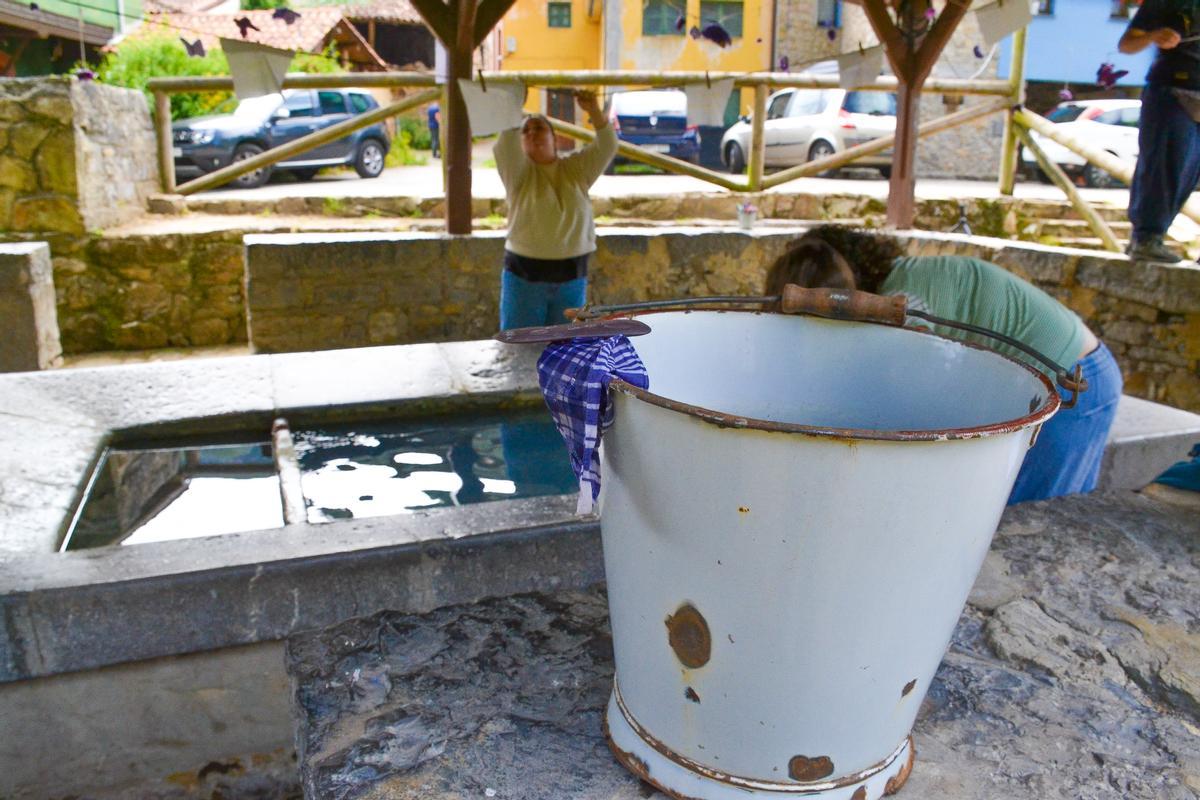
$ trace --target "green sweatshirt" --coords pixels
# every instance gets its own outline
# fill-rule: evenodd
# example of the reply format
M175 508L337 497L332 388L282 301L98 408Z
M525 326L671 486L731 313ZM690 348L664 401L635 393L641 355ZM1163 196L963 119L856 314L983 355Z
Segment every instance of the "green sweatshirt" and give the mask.
M879 294L908 296L910 306L937 316L994 330L1022 342L1068 368L1079 360L1086 336L1084 324L1078 316L1045 292L990 262L962 256L897 257L893 270L880 286ZM932 325L921 320L909 320L946 336L983 345L1044 369L1019 351L990 339L961 331Z
M498 172L506 190L508 205L508 229L506 249L524 257L551 260L572 258L593 252L596 248L593 214L588 189L604 171L617 150L617 136L609 125L598 131L594 142L547 165L536 164L527 157L522 149L520 128L501 132L493 149Z

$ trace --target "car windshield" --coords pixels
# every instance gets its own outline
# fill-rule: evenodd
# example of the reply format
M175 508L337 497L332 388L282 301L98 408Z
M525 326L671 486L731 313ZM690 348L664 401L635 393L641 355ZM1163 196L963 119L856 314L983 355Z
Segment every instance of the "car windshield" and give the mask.
M283 97L276 93L246 99L239 102L233 113L235 117L260 118L268 115L283 102Z
M657 91L625 92L614 95L613 102L614 111L619 115L646 116L653 114L677 114L682 115L686 113L686 93L672 89L671 91Z
M1058 123L1062 123L1074 121L1086 110L1084 106L1078 105L1060 105L1052 110L1047 116L1048 121Z

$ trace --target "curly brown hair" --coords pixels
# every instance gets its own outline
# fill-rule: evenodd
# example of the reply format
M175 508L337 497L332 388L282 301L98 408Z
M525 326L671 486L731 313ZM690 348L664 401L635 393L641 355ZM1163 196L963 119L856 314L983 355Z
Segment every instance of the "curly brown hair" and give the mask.
M834 225L821 225L806 232L789 247L772 265L768 271L766 290L768 294L779 294L786 282L808 287L836 285L839 272L835 263L834 252L845 259L854 274L857 289L875 293L892 270L894 259L904 254L901 246L893 239L861 229Z

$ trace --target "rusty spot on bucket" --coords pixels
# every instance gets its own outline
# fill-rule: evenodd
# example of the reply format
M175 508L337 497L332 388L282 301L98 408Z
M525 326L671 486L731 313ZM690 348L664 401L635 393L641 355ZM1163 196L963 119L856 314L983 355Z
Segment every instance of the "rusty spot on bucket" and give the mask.
M665 620L669 636L669 644L682 664L690 668L698 668L703 666L709 661L711 654L711 638L708 626L702 615L691 604L685 604Z
M806 782L816 781L833 773L834 765L831 759L826 756L811 758L797 754L790 760L788 766L789 774L794 780Z
M684 693L685 698L695 703L699 704L701 701L698 695L692 687L687 687Z
M902 689L901 696L904 697L908 695L914 688L917 682L915 678L906 684Z
M909 749L908 757L904 765L897 774L888 780L885 786L884 795L889 796L895 794L902 788L908 779L912 770L915 756L915 749L911 735L908 737Z
M865 786L860 786L852 795L850 800L866 800L867 796L866 790Z

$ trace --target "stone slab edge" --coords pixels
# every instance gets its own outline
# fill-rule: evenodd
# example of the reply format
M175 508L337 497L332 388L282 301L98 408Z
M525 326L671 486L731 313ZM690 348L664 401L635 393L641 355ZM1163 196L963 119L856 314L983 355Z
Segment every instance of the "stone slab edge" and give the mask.
M421 612L445 605L531 591L553 591L590 586L604 579L598 521L573 517L573 498L558 497L504 502L417 516L398 524L395 517L351 521L234 536L57 555L24 556L8 565L22 588L0 596L0 684L144 659L281 639L293 633L388 609Z

